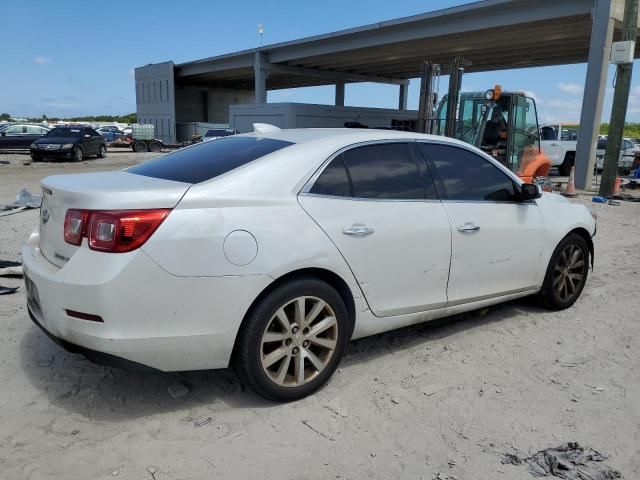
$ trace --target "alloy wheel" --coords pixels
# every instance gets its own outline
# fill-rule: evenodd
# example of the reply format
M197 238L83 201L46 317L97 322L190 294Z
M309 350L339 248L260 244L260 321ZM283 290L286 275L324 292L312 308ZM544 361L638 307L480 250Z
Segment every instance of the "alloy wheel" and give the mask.
M553 287L557 296L561 301L566 302L570 300L578 291L584 279L587 266L584 251L577 244L569 244L561 253L556 264L553 275Z
M317 377L328 365L337 347L338 337L338 324L335 313L328 303L317 297L305 296L293 299L277 310L268 323L263 333L260 346L260 359L263 370L270 380L279 386L290 387L300 387Z

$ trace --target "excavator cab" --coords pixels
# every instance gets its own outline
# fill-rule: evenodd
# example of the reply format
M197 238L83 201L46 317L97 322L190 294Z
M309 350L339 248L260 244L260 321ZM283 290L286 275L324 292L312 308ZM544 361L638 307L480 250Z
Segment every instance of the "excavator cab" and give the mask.
M551 162L541 149L540 144L537 114L535 100L521 93L502 92L498 85L494 89L483 92L461 92L460 96L455 126L455 138L478 147L517 174L527 183L547 176L551 166ZM439 105L436 127L436 134L444 134L447 116L447 95Z

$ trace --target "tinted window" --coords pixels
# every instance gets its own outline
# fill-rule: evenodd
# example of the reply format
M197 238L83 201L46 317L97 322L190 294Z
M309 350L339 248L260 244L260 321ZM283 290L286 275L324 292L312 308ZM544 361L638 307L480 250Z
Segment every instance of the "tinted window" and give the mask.
M223 137L231 135L234 133L232 130L222 129L211 129L206 132L205 137Z
M81 129L77 128L54 128L48 132L46 136L49 137L72 138L79 138L83 135Z
M292 145L291 142L266 138L246 137L229 137L199 144L170 153L127 169L128 172L151 177L189 183L199 183L211 179L280 149Z
M437 177L438 192L442 198L453 200L464 200L475 201L479 200L498 201L517 201L518 197L515 186L514 181L490 162L478 155L466 149L438 144L429 144L421 143L420 147L435 168L434 173Z
M435 192L432 187L430 192L425 192L425 163L415 155L412 147L406 143L390 143L388 144L377 144L354 148L343 153L343 158L348 169L352 184L353 196L361 198L413 199L435 198ZM418 162L423 162L422 169Z
M597 143L597 149L601 150L605 150L606 149L607 141L606 139L599 139Z
M340 155L329 163L329 164L317 179L309 193L324 195L351 197L351 189L347 173L342 156Z

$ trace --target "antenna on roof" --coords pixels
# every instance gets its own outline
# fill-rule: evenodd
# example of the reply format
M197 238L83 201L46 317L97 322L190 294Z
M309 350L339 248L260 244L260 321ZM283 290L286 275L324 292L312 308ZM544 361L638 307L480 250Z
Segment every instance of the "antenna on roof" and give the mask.
M258 24L257 31L258 31L260 46L261 48L263 45L263 40L264 28L262 24Z

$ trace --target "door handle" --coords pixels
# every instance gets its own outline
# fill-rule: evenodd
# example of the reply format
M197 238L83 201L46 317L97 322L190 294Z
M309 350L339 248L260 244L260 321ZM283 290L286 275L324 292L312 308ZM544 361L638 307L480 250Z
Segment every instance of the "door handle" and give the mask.
M364 236L372 234L374 231L374 229L363 225L354 225L351 227L343 229L343 233L347 235L356 236Z
M462 233L471 233L476 232L480 230L480 227L470 222L466 222L465 224L457 227L457 230Z

